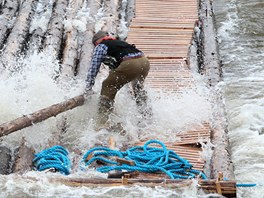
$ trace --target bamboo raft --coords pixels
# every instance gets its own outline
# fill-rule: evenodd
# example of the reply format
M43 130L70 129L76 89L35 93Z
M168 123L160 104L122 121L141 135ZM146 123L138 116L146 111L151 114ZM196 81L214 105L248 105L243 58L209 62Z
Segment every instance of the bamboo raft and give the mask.
M192 60L190 59L191 53L190 47L192 46L195 35L194 30L198 26L201 19L198 14L198 7L202 8L205 5L206 15L201 14L204 21L211 17L210 10L211 5L209 1L185 0L168 0L164 1L154 0L136 0L134 6L135 12L135 16L130 23L130 29L127 39L129 43L134 43L137 47L143 51L150 61L151 68L146 82L151 88L171 93L181 93L192 89L195 84L190 67ZM221 127L216 129L209 125L209 121L205 123L197 123L202 127L189 131L182 131L177 134L178 140L172 142L168 141L164 142L168 149L175 151L177 154L186 159L198 170L203 171L205 167L205 162L200 155L202 151L201 144L211 142L217 142L222 141L222 134L224 130ZM157 185L176 189L192 185L192 181L188 180L172 180L163 174L137 174L127 174L121 175L119 179L96 179L74 178L51 178L50 181L56 183L61 183L72 186L99 186L140 185L153 187ZM236 184L235 180L223 181L223 175L233 179L232 174L232 170L229 165L217 163L217 159L222 154L225 161L229 160L224 146L216 148L212 164L210 166L212 170L208 180L199 180L197 187L209 193L216 193L221 194L227 197L236 197ZM41 110L34 113L0 125L0 137L21 129L78 106L84 104L84 97L81 95L66 101ZM76 61L71 59L72 55L80 57L80 65L86 65L87 60L77 53L76 41L77 33L75 30L67 33L67 39L62 58L63 62L66 66L62 70L62 75L67 76L72 75L75 71ZM49 29L58 31L52 33L59 42L51 42L47 38L44 43L46 48L51 45L60 45L62 25L57 28L52 27L60 19L55 17L49 25ZM61 1L62 6L57 6L55 10L60 18L66 7L66 1ZM17 50L16 46L5 51L7 55L14 54ZM204 68L204 73L212 74L214 66L210 65L208 69ZM21 150L29 155L30 152L22 143ZM73 15L81 4L79 0L71 14ZM220 79L209 78L209 86ZM29 9L33 1L28 4L25 10ZM23 39L22 38L15 44L20 45ZM84 48L91 44L83 43ZM142 140L138 145L145 144ZM20 171L19 164L16 169ZM206 55L205 60L210 59ZM12 42L8 45L15 45ZM55 49L61 48L54 46ZM61 53L57 50L56 54ZM11 42L10 38L7 42ZM29 17L27 14L25 18Z

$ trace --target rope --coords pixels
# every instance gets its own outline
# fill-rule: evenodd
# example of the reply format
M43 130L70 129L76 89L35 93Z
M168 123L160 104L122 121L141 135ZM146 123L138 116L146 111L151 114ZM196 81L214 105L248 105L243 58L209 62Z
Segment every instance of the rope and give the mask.
M133 147L124 152L110 149L105 147L99 147L91 149L83 156L82 161L86 166L90 166L93 162L98 161L104 162L108 165L97 168L98 171L104 173L114 170L138 171L148 173L164 172L166 174L172 179L189 179L198 176L203 177L201 178L206 179L205 174L200 171L192 169L192 165L185 159L180 157L173 151L167 149L165 145L161 142L157 140L150 140L145 143L144 146L139 146ZM115 156L131 161L134 161L135 165L121 164L118 164L112 157ZM162 148L148 146L153 143L161 146ZM93 155L88 161L87 160L87 156Z
M68 151L64 148L61 146L53 146L53 147L46 149L37 154L35 154L35 158L33 159L33 163L37 170L40 171L53 168L61 173L66 175L70 174L70 161L67 156L68 156Z
M251 183L238 183L237 182L236 187L255 187L260 185L261 184ZM225 182L226 181L230 180L228 178L224 178Z
M250 183L246 183L248 184L236 184L236 187L255 187L258 185L253 183L252 184Z

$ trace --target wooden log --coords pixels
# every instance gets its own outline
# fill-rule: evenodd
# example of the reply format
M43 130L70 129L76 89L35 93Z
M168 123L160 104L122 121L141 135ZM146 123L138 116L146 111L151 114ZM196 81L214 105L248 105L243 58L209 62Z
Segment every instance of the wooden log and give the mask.
M55 183L61 183L70 186L80 187L84 186L93 187L98 187L98 185L103 186L109 186L132 185L142 185L150 187L154 187L159 186L167 187L169 186L175 188L180 188L188 186L191 186L192 182L191 180L183 180L161 179L147 179L145 176L145 179L132 179L126 178L125 183L124 180L124 176L123 179L105 179L83 178L52 178L51 177L50 182ZM234 181L221 181L221 190L223 195L227 197L234 197L235 194L236 196L236 182ZM217 190L215 184L215 180L206 180L206 181L199 183L197 187L199 189L201 189L211 193L217 193Z
M12 121L10 121L0 125L0 137L4 136L16 131L32 125L34 124L42 121L66 111L82 105L84 104L85 99L83 95L80 95L73 98L69 99L65 101L40 110L28 115L25 115Z
M74 21L72 21L76 16L76 15L82 4L82 0L77 0L73 1L70 1L68 11L66 15L67 15L67 19L69 23L72 23L66 33L66 35L65 46L63 50L62 64L61 73L61 79L64 79L66 82L69 78L74 76L79 59L79 55L78 51L79 45L79 32L75 26L74 25Z
M33 148L29 147L26 143L26 141L24 137L23 137L20 145L16 153L14 165L13 172L21 174L25 173L26 171L30 171L32 168L32 164L34 157L34 153L35 153Z
M93 20L89 20L91 21L88 21L86 26L86 30L83 34L83 43L81 44L80 59L78 71L78 75L85 79L88 69L90 66L90 62L94 46L92 43L92 38L95 32L94 30L95 26L95 21ZM100 4L95 0L90 0L92 1L88 1L88 3L87 7L89 8L90 12L90 16L95 16L97 13L100 7Z
M126 3L126 14L127 15L123 16L125 21L127 22L127 26L129 27L133 18L135 18L135 0L131 0L129 1L122 1L122 4L124 3L123 2ZM123 6L125 5L123 5L121 5Z
M63 23L68 3L69 0L56 0L53 11L51 20L48 26L47 32L45 36L46 37L44 43L44 51L47 51L55 54L53 54L55 58L60 58L61 48L63 37L64 26Z
M107 31L115 34L117 33L117 29L120 22L119 21L119 1L121 0L110 0L108 1L104 1L104 20L105 22L102 28L103 29L107 30Z
M0 160L1 158L0 163L0 174L9 174L10 172L10 166L11 156L12 158L11 150L5 146L1 145L0 146Z
M37 5L35 6L40 7L43 9L39 9L38 12L34 12L30 26L29 32L31 35L29 43L30 44L29 47L28 53L32 53L33 51L38 50L41 48L42 42L43 39L48 27L46 24L43 24L43 19L44 17L48 24L50 22L53 5L52 1L45 0L39 1L38 1ZM36 27L36 23L38 24Z
M14 60L16 57L21 51L23 47L23 45L27 44L25 39L26 39L29 30L29 26L31 19L32 11L34 2L36 1L32 0L29 0L27 1L23 1L23 2L20 6L19 14L18 15L15 23L10 34L7 39L6 46L6 47L3 52L3 57L4 62L9 62L10 60Z
M222 75L222 70L220 66L219 55L218 46L216 38L216 32L214 24L214 15L212 6L211 1L207 0L202 0L200 6L201 4L200 20L202 21L201 26L202 35L202 39L203 65L203 72L208 80L208 84L212 86L214 86L219 82L220 82Z
M9 24L15 16L16 13L19 5L18 0L9 0L5 2L2 9L2 13L0 17L0 46L2 46L6 36L9 29L9 28L12 28L12 26L10 27L10 24Z
M222 97L222 93L216 89L212 100L215 107L211 108L215 110L212 113L214 122L212 128L213 129L212 136L212 143L215 145L212 157L212 164L211 173L213 178L217 178L218 172L223 172L224 176L230 179L234 179L233 165L229 153L229 144L227 134L227 123L225 111L225 108ZM202 22L203 44L202 48L203 54L203 72L207 78L208 85L214 87L220 82L222 75L219 58L218 48L216 40L216 35L214 27L213 19L214 15L213 13L212 2L209 0L202 0L200 4L200 19Z

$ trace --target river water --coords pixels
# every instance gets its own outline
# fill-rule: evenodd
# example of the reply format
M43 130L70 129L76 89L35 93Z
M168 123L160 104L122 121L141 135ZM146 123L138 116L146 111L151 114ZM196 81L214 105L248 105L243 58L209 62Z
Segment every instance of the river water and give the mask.
M264 58L264 0L220 0L214 0L218 38L220 49L220 55L223 65L223 79L224 83L223 87L227 115L229 123L229 138L231 146L231 150L232 160L234 164L236 179L240 182L257 183L257 187L246 189L239 189L239 197L264 197L264 155L263 151L264 147Z
M264 120L263 77L264 35L263 14L264 4L263 0L214 0L215 8L218 38L220 45L220 57L223 63L224 77L220 87L223 89L229 125L229 134L232 158L235 168L236 179L240 182L257 183L258 187L250 188L239 188L238 197L263 197L264 191L264 167L263 146ZM11 120L25 114L30 113L81 93L85 85L83 78L75 79L62 85L57 83L54 77L59 69L58 61L53 59L52 55L34 52L22 60L18 60L17 65L24 68L14 73L5 72L1 74L0 89L1 95L1 109L0 116L1 122ZM173 190L160 188L137 187L129 188L124 187L102 188L73 188L62 185L50 184L45 178L45 173L28 172L25 176L38 178L38 182L19 179L15 175L1 176L0 181L0 197L143 197L209 197L195 190L185 189L181 193ZM209 91L204 87L201 79L197 77L197 89L180 95L163 95L152 90L148 89L151 100L155 117L153 127L164 135L154 134L160 138L173 138L172 131L183 130L193 127L195 123L210 119L210 104L208 104ZM82 107L67 112L67 130L62 134L61 141L65 147L77 149L84 152L95 144L107 144L106 139L108 132L104 131L95 134L93 127L93 117L100 87L100 81L106 76L103 70L99 75L99 82L95 86L96 94ZM56 132L64 119L65 114L48 120L40 124L22 130L0 140L2 144L12 149L16 149L23 135L29 144L33 146L35 150L39 151L51 145L50 140ZM132 144L137 141L137 130L135 126L137 121L136 107L133 100L127 96L128 89L124 88L117 97L116 106L117 115L112 118L117 121L121 119L129 133L129 137L122 137L116 136L120 145L128 142ZM77 177L86 176L106 176L93 172L85 173L76 169L72 175ZM177 119L166 119L175 115ZM146 133L142 135L148 136L153 134ZM74 151L69 152L74 158ZM177 116L180 111L182 116Z

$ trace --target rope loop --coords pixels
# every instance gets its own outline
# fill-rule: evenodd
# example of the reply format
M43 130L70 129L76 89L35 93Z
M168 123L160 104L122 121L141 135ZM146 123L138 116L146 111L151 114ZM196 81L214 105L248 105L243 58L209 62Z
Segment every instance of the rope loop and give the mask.
M67 156L68 156L68 151L63 147L58 145L44 150L36 154L35 153L35 158L33 160L33 164L38 171L41 171L54 168L55 170L60 172L61 173L66 175L70 174L70 161Z
M126 171L137 171L149 173L153 173L162 172L168 175L172 179L188 179L198 177L196 176L206 179L206 175L200 171L192 169L192 165L185 159L179 156L172 150L168 150L163 142L156 140L149 140L142 146L136 146L131 148L124 152L119 151L110 149L105 147L99 147L88 150L82 159L86 166L90 166L93 162L98 161L104 162L106 165L100 166L97 170L104 173L109 172L113 170ZM134 165L123 164L119 164L113 157L117 157L134 162ZM152 144L157 144L158 147L149 146Z

